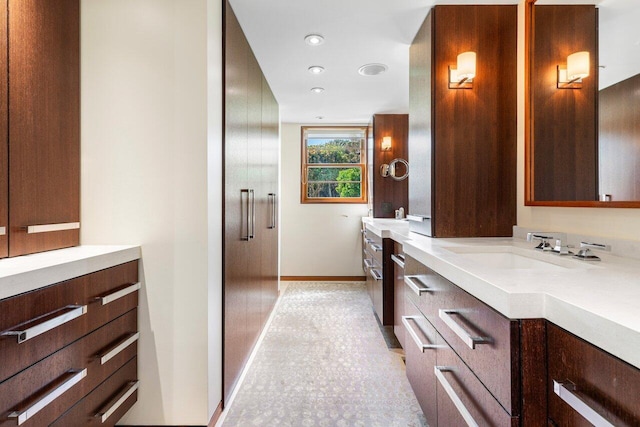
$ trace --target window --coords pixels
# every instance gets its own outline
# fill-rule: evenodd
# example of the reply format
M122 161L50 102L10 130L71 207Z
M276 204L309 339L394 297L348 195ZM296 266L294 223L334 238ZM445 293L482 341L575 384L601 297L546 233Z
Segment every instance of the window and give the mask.
M366 203L366 127L302 127L302 136L301 203Z

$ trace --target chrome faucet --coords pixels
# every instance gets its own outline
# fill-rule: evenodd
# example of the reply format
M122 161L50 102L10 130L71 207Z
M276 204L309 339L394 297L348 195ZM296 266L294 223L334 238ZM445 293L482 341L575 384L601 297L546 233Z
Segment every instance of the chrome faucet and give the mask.
M549 241L558 237L566 238L564 233L536 232L527 233L527 241L532 241L536 240L541 242L534 248L539 250L548 251L552 251L553 249Z
M600 257L599 257L591 252L591 249L601 250L611 252L611 247L610 245L595 243L581 242L580 249L576 255L574 255L574 258L591 261L600 261Z

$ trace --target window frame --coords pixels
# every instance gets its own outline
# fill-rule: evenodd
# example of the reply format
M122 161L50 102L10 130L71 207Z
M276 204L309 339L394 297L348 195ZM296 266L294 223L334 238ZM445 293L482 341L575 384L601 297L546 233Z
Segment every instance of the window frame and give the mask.
M303 204L332 203L351 204L366 204L368 192L367 153L368 127L364 125L353 125L351 126L301 126L301 158L300 181L300 202ZM363 132L363 138L360 155L360 163L307 163L307 144L305 136L305 132L310 129L339 130L359 130ZM361 196L357 198L345 197L333 197L311 198L307 197L307 184L306 179L309 166L318 167L341 167L350 168L359 167L361 170L360 180L361 190Z

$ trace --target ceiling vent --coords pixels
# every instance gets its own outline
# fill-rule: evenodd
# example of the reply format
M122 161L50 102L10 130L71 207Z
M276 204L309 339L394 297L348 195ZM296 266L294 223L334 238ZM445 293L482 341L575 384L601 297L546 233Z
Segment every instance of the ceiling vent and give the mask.
M373 63L364 65L358 69L358 73L364 76L373 76L381 74L385 72L388 68L385 64Z

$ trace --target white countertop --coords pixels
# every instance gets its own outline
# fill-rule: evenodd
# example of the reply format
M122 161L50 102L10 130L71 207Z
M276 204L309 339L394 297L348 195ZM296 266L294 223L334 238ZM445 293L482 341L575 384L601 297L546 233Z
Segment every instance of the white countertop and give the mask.
M550 253L543 253L534 249L535 244L520 239L504 238L480 238L436 239L405 231L404 225L398 226L389 220L381 221L365 217L368 229L382 237L392 238L402 243L404 252L441 275L511 319L544 318L635 366L640 368L640 264L638 260L597 252L602 262L586 262ZM490 249L512 248L533 258L561 264L559 269L541 271L534 269L507 269L495 268L456 252L474 251L475 246Z
M140 246L79 246L11 258L0 259L0 299L7 298L76 277L87 274L140 258Z

